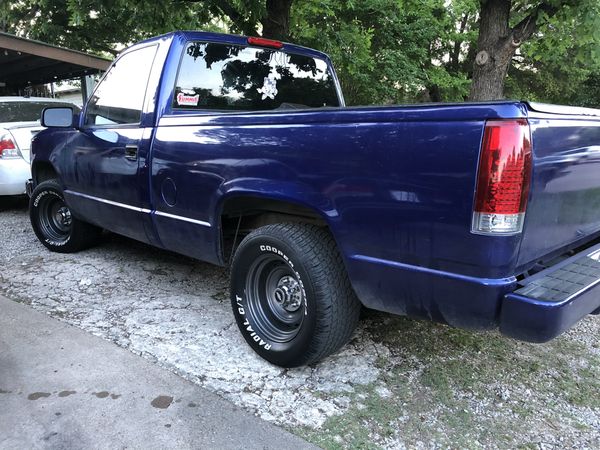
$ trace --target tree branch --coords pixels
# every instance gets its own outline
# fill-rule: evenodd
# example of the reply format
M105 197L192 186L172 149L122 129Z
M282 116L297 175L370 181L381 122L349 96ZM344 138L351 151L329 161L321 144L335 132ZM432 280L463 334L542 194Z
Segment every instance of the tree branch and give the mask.
M174 3L180 2L183 3L200 3L207 4L208 10L217 10L221 13L229 18L234 24L238 28L246 35L253 35L257 34L256 29L256 24L253 24L246 19L241 12L236 9L230 1L223 1L211 2L204 0L175 0Z
M543 2L538 6L528 15L516 25L512 28L511 33L512 42L510 43L515 47L519 47L522 43L530 38L538 29L538 20L542 12L551 17L557 13L560 7L551 5L545 2Z
M453 49L451 55L451 66L453 70L458 71L460 60L461 46L464 41L462 41L457 38L453 45ZM460 35L464 34L470 15L467 11L463 16L459 26L459 33Z

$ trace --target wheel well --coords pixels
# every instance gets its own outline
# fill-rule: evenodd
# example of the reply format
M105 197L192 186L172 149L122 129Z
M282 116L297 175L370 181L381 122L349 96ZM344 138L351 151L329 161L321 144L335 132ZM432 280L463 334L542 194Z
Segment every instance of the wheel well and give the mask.
M250 196L243 196L226 200L221 213L221 246L223 253L223 261L228 263L235 249L245 235L258 228L266 225L278 223L305 223L327 228L327 224L320 214L314 210L295 203L283 201Z
M36 163L32 169L32 176L35 186L43 182L48 180L57 178L58 174L54 168L50 163L44 162Z

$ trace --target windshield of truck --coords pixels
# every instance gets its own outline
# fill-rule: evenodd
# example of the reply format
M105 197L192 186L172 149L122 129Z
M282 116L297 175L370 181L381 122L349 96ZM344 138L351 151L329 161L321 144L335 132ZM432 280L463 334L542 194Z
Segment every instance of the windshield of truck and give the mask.
M301 108L336 107L340 105L333 76L326 62L320 59L276 50L214 43L192 42L187 46L180 65L173 101L173 108L199 110L235 110L248 111Z
M35 101L0 101L0 123L21 122L32 122L40 120L43 109L49 107L70 107L76 110L79 110L74 104L66 103Z

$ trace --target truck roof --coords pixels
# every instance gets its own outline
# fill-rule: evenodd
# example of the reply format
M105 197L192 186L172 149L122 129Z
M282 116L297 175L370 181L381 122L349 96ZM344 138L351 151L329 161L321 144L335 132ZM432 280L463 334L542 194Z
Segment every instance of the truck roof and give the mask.
M221 33L187 30L180 30L171 32L142 41L136 45L143 43L147 43L168 38L180 37L186 40L202 40L206 41L248 46L248 36ZM329 56L322 52L309 48L285 42L281 50L315 57L322 59L329 60Z

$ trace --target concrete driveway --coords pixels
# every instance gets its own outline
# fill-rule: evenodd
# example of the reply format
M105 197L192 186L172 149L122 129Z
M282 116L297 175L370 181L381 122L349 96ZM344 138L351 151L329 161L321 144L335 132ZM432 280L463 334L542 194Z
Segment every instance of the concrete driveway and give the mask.
M59 449L142 448L146 449L185 448L254 449L314 448L301 439L244 411L212 393L113 344L0 296L0 449L46 448Z

